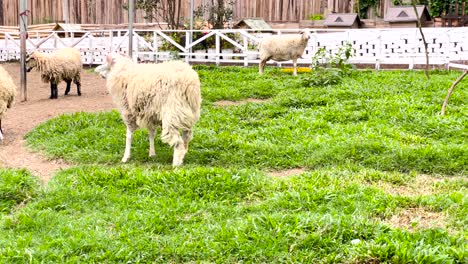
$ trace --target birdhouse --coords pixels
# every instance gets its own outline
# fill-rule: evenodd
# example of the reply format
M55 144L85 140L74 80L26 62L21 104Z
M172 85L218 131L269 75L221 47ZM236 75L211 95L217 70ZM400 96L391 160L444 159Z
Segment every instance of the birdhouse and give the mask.
M323 24L327 27L330 28L357 28L361 27L362 24L360 20L358 15L355 13L330 13L326 18Z
M417 22L419 18L423 27L431 24L431 17L428 10L426 6L419 5L421 6L416 6L418 17L417 17L413 6L400 6L390 7L387 12L385 16L383 20L389 23L390 27L417 27Z

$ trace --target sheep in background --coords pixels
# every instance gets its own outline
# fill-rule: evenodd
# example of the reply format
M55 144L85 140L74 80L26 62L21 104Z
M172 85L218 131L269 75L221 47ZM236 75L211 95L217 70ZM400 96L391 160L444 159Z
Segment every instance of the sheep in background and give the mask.
M49 54L45 53L35 52L28 56L26 63L26 68L29 73L34 67L40 72L42 80L47 83L50 82L51 92L50 99L58 99L58 85L63 79L67 84L65 95L67 95L70 91L72 81L77 85L77 94L81 97L81 80L80 76L82 67L81 56L79 50L72 48L64 48L55 51Z
M14 101L16 93L16 86L8 73L4 68L0 66L0 141L3 140L3 132L1 126L1 121L3 117L3 116L7 110L7 108L11 108L12 105Z
M284 61L293 60L294 70L294 76L297 76L297 59L301 57L305 49L310 38L309 32L307 30L303 30L300 35L277 35L266 37L261 40L259 47L260 58L259 69L259 73L262 74L267 61L271 59L277 61Z
M183 163L183 159L188 149L189 142L192 138L192 129L200 116L201 100L200 83L198 75L188 64L180 61L171 61L158 64L135 64L130 58L115 54L107 57L106 63L96 68L102 77L107 79L106 86L114 101L117 105L127 129L126 136L126 145L122 162L127 162L130 157L132 134L139 127L148 129L150 146L149 153L150 157L155 155L154 142L155 130L158 125L162 127L161 140L174 148L173 166L178 166Z

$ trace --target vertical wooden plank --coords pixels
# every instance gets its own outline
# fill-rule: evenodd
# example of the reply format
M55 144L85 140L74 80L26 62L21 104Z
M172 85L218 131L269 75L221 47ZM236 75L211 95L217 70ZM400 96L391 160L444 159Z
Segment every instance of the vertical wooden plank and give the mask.
M276 3L276 10L274 20L276 21L280 20L281 14L281 9L282 11L281 4L282 4L281 1L283 0L277 0Z
M271 0L266 0L265 3L264 10L264 14L268 15L267 16L266 19L269 21L271 21L272 12L270 11L272 10L271 5Z
M96 19L95 23L100 24L102 24L104 13L103 15L102 8L102 1L100 0L96 0L95 5L95 10L94 8L96 15Z
M283 21L287 20L288 4L288 0L282 0L282 12L280 20Z
M74 8L72 9L73 11L74 23L81 23L81 2L78 0L73 0L74 4Z
M78 23L84 24L88 23L87 19L85 18L88 16L84 14L87 14L84 0L78 0L79 2L80 14Z
M4 8L4 4L3 0L0 4L0 25L4 25L5 24L4 21L4 17L3 12Z

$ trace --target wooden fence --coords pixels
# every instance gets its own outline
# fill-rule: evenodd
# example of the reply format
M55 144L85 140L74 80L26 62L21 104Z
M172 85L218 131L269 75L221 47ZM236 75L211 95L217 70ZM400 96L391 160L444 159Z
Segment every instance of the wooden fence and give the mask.
M204 35L200 31L142 30L136 30L134 38L133 56L135 60L142 61L155 62L178 58L182 59L189 63L204 63L254 65L259 62L257 45L262 38L272 34L246 30L213 30ZM422 38L417 28L406 29L361 29L339 30L312 30L311 37L302 58L299 63L310 65L312 56L321 48L332 54L336 54L342 46L348 43L352 46L352 57L350 61L355 64L373 64L377 69L383 64L407 64L410 69L417 65L424 65L426 60ZM48 52L61 47L74 47L80 49L82 56L83 64L102 64L106 55L112 52L128 52L128 32L124 30L96 30L94 31L58 32L30 31L27 46L28 53L37 50ZM451 61L468 61L468 28L461 28L427 28L424 33L428 44L430 64L435 65L447 65ZM0 61L15 60L19 58L20 47L17 32L0 32L4 36L0 43ZM276 34L297 33L297 30L274 30ZM194 42L189 42L190 34L194 34ZM292 64L291 61L278 64ZM276 64L270 60L269 64Z
M70 23L83 24L119 24L128 22L128 13L123 7L129 0L28 0L29 18L29 24L35 24L65 21L64 14L68 13ZM323 14L327 12L353 12L356 0L235 0L234 8L234 20L249 17L261 17L267 21L296 22L306 19L313 14ZM9 26L18 26L19 0L4 0L0 2L0 25ZM187 19L190 17L190 0L181 0L181 16ZM140 23L146 22L144 18L144 12L138 10L136 14L135 22ZM194 0L195 8L207 2L211 2L211 0ZM69 11L64 13L64 1L68 1ZM381 0L382 3L387 3L392 0Z

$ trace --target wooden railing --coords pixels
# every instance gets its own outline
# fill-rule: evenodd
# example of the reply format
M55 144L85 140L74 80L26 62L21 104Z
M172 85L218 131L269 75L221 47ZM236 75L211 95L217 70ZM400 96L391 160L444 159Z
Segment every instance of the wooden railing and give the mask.
M190 63L205 63L250 65L259 63L257 43L264 37L274 34L284 34L297 33L299 30L273 30L266 32L243 30L214 30L207 32L178 30L136 30L134 34L133 41L134 45L133 52L134 59L143 62L157 62L177 58L182 59ZM311 59L318 49L324 48L331 53L336 53L341 46L350 43L353 49L353 55L350 61L356 64L372 64L378 69L383 64L404 64L411 68L415 65L426 63L422 39L417 29L351 29L349 30L312 30L308 45L299 63L310 64ZM63 47L77 47L82 53L83 63L91 65L103 63L105 56L111 52L128 53L128 32L124 30L94 30L96 31L52 32L38 31L30 32L27 44L28 53L37 50L47 52ZM446 64L450 61L468 60L468 28L425 28L424 32L428 45L430 64L437 65ZM19 46L18 32L0 32L0 61L14 60L19 59ZM281 64L290 64L290 60Z

